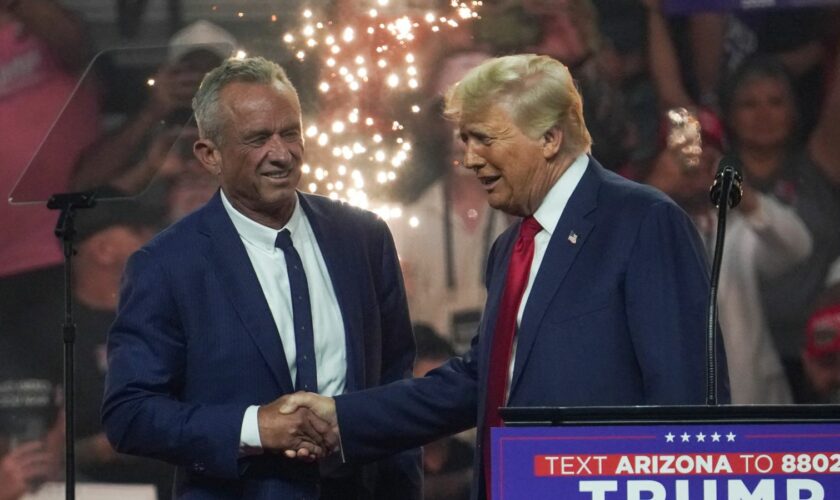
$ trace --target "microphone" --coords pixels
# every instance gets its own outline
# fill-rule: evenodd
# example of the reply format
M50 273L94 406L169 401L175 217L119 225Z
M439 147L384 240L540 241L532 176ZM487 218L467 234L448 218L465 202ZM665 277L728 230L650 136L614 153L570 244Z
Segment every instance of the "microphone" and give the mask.
M742 196L742 170L740 162L733 155L725 155L720 159L714 181L710 189L710 199L715 206L720 206L721 199L724 187L727 187L727 204L729 208L733 208L737 206L741 200Z

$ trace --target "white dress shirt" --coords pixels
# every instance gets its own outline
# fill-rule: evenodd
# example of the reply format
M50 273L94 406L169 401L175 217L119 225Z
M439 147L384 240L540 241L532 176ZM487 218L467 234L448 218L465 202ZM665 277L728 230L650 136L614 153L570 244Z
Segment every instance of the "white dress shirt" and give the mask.
M296 378L296 348L290 288L284 252L274 246L277 234L284 229L289 229L294 247L299 254L306 274L310 298L319 393L328 396L344 393L346 379L347 359L344 324L336 295L325 262L310 224L297 199L292 215L284 228L277 230L253 221L234 208L222 192L221 196L224 208L230 217L243 243L259 282L281 339L286 360L292 380ZM242 454L253 454L262 452L257 415L258 406L251 406L246 411L241 429L240 450Z
M550 189L541 204L533 215L542 228L535 236L534 241L535 245L533 258L531 264L527 286L521 300L517 316L517 334L529 296L551 238L569 200L586 170L589 162L588 154L580 154ZM513 374L518 337L515 337L510 362L507 387L508 395Z

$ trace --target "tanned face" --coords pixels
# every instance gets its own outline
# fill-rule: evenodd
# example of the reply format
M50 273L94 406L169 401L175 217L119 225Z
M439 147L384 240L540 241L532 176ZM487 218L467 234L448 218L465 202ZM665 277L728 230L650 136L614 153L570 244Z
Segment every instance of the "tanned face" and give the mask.
M489 205L507 213L519 216L531 215L538 207L557 177L556 172L549 164L550 156L547 152L546 137L534 139L528 136L514 123L506 109L499 105L494 105L479 117L464 117L459 125L460 136L465 148L463 167L473 171L487 192Z
M224 193L235 208L253 220L270 227L281 228L289 220L296 203L296 189L300 180L304 148L301 130L301 114L298 99L291 90L275 85L235 82L224 87L220 93L219 114L223 122L220 145L206 139L196 142L196 152L204 165L218 176Z

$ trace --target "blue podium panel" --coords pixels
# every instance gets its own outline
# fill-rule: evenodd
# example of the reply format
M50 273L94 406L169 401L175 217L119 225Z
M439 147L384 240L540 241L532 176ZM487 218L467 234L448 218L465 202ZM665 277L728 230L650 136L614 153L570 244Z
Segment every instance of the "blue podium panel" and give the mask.
M494 500L757 500L840 500L840 423L664 423L652 425L585 425L550 427L509 427L492 429L493 495Z

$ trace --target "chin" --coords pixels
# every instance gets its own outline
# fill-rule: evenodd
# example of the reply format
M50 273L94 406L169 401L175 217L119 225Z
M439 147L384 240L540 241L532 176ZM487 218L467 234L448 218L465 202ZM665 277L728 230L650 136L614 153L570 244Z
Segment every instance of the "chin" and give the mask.
M487 198L488 205L493 208L507 212L510 206L506 203L506 200L496 200L492 195Z
M497 209L509 215L522 217L526 215L523 210L508 202L495 203L490 200L489 204L492 208Z

